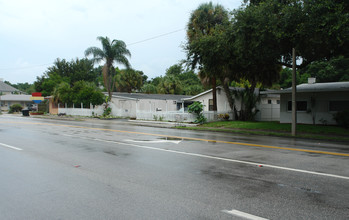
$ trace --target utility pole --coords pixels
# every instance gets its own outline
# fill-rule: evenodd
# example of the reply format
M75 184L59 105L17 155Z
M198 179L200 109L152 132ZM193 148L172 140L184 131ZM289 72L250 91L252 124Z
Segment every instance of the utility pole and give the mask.
M293 61L292 70L293 68L292 75L292 136L296 136L296 132L297 116L297 111L296 94L296 52L294 47L292 50Z

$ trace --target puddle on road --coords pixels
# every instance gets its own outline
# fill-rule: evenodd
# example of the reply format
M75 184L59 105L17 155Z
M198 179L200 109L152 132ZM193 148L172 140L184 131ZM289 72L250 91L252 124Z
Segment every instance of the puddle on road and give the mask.
M167 137L160 137L162 138L158 138L156 139L165 140L175 140L181 141L185 140L181 138Z
M115 151L111 150L104 150L103 152L110 155L117 156L117 157L120 156L124 156L125 157L131 155L129 153L125 153L117 154Z
M303 191L307 192L312 193L320 194L321 192L310 188L302 187L297 187L284 184L277 184L278 186L283 187L287 187Z

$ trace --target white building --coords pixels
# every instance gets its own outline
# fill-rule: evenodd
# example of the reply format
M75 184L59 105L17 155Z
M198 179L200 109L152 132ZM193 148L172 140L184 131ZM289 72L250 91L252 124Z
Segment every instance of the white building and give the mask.
M297 86L296 100L297 102L297 123L306 124L337 124L333 117L334 114L339 111L349 110L349 82L316 83L313 81L312 83L302 84ZM292 123L292 88L285 89L275 92L276 94L280 94L281 105L280 106L280 123Z
M259 89L255 89L255 94L260 96L260 102L258 102L256 108L259 110L255 117L257 121L278 121L280 116L280 99L278 94L270 94L269 91L261 91L259 95ZM230 107L226 94L224 90L221 86L217 86L217 114L224 114L226 113L230 115L230 120L235 120L236 116ZM213 110L213 98L212 89L211 89L192 97L183 99L186 102L190 101L192 102L196 101L201 102L204 106L204 112L209 116L208 112L213 114L212 108ZM233 95L234 104L236 112L236 114L240 114L242 104L240 98ZM229 87L232 92L233 90L241 92L244 88ZM209 122L215 118L209 118Z

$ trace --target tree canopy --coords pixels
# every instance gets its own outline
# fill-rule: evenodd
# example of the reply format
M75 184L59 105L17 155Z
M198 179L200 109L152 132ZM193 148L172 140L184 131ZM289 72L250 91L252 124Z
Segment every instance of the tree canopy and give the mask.
M187 32L187 42L185 46L187 53L187 61L191 66L199 69L200 78L212 84L213 94L215 100L215 93L216 79L220 79L220 83L225 87L226 94L230 94L228 85L233 81L248 81L250 86L245 90L252 96L255 88L259 83L264 87L268 87L279 81L280 73L287 74L289 70L281 67L292 67L292 48L296 48L297 56L297 66L300 74L299 78L302 82L306 76L315 75L321 80L330 80L324 76L337 80L346 79L344 60L348 58L349 26L348 1L326 0L322 1L312 0L253 0L247 1L239 8L231 12L231 16L227 16L226 10L221 6L210 3L202 4L192 13L188 23ZM339 62L335 57L344 57L343 61ZM288 81L283 74L284 82ZM227 96L231 107L231 99Z
M70 104L76 104L80 105L82 102L83 106L87 107L91 104L94 105L98 105L103 104L105 97L103 93L98 89L94 83L83 81L79 81L75 82L73 86L71 87L68 83L63 81L56 87L55 88L53 92L53 97L54 101L58 103L59 102Z
M141 91L140 90L144 83L147 79L147 77L142 71L138 71L130 68L131 69L118 70L116 71L117 73L114 79L116 88L115 87L116 91L123 92L128 92L128 93Z
M349 53L349 18L348 1L342 0L324 0L320 1L316 0L261 0L257 1L251 1L247 6L235 11L235 14L245 13L257 18L252 24L253 27L260 27L260 30L254 32L256 35L264 37L266 33L270 36L270 42L264 45L264 46L273 48L273 53L279 57L279 63L288 67L292 67L292 48L296 49L298 58L297 67L304 68L312 62L322 60L329 60L340 55L348 57ZM251 41L252 44L256 41Z
M197 74L195 74L192 70L184 69L181 64L176 64L169 67L166 71L165 76L156 77L148 81L142 86L141 91L144 93L152 94L156 93L169 94L192 95L200 94L204 89L199 79Z
M93 62L85 58L83 59L79 59L71 60L70 62L63 59L62 60L58 58L50 68L49 66L47 70L41 77L37 77L37 79L34 83L35 91L40 92L45 96L51 95L55 87L61 83L61 82L65 82L72 86L78 81L85 81L95 83L97 83L99 73L95 70L93 66Z

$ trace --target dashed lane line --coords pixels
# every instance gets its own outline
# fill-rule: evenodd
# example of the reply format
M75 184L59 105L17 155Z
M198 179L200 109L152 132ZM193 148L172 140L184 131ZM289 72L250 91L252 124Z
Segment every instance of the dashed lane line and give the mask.
M12 146L2 143L0 143L0 147L1 146L15 150L20 151L24 150L23 149L16 147Z
M244 219L253 220L268 220L268 219L257 216L251 214L236 210L229 210L231 211L226 210L222 210L222 212L235 216L240 217Z

